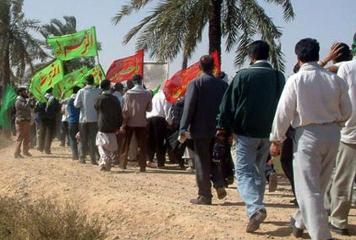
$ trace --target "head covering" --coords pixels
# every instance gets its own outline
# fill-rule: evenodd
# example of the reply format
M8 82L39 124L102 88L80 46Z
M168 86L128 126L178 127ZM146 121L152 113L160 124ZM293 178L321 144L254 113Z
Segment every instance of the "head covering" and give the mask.
M17 88L17 92L16 90L17 94L21 94L19 93L23 91L23 90L27 90L27 86L25 85L19 85Z
M16 88L19 90L27 90L27 85L20 85Z

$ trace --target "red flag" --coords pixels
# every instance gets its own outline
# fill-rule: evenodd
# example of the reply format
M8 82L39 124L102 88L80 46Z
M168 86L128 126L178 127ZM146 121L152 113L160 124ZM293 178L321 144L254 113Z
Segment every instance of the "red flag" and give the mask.
M113 82L120 82L132 79L133 75L139 74L143 76L144 52L144 50L139 50L135 55L121 59L116 60L113 62L108 70L106 75L107 79Z
M199 63L195 63L186 69L184 69L174 74L173 77L168 80L165 81L163 90L165 95L168 102L173 103L177 101L180 97L184 96L187 87L190 81L194 80L197 77L201 74Z
M190 82L198 77L201 73L199 62L197 62L190 66L186 69L181 70L176 73L169 79L165 81L163 89L165 95L168 102L173 103L175 103L180 97L184 96L189 83ZM213 71L215 76L219 75L221 71L220 68L221 68L217 50L216 52L215 50L211 55L214 61L214 69Z

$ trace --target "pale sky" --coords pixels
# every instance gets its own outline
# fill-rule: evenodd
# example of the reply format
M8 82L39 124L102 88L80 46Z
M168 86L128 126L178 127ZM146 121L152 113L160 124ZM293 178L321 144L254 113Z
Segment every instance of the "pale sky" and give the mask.
M77 29L79 30L87 28L91 26L95 26L97 30L97 38L102 44L103 49L100 53L100 60L105 72L113 60L132 55L135 51L135 41L131 42L127 45L122 44L123 36L144 17L149 9L146 9L126 18L117 26L112 24L112 19L123 4L129 1L129 0L56 0L24 0L24 10L26 18L34 18L39 20L43 23L47 23L53 18L61 18L64 16L75 16L77 19ZM283 32L282 43L283 51L286 58L286 72L287 76L291 72L296 60L294 52L294 47L297 41L306 37L311 37L319 40L321 47L321 55L324 56L333 42L341 41L351 45L353 35L356 31L356 0L293 0L296 16L295 20L287 24L283 21L281 9L270 4L264 5L267 13L272 17L276 25L282 27ZM234 54L222 53L222 69L232 77L238 69L234 64ZM195 63L200 56L206 54L208 50L207 36L206 34L204 40L197 49L189 63ZM170 75L173 75L176 71L180 69L182 60L179 56L175 61L170 62ZM153 60L146 57L146 61ZM258 2L266 2L261 0Z

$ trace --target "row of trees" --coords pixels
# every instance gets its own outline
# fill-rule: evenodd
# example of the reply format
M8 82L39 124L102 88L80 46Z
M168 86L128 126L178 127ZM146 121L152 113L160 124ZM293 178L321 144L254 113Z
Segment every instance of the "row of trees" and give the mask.
M280 30L266 13L257 0L166 0L162 1L146 0L130 0L127 4L123 5L113 20L114 24L118 24L127 16L140 10L150 3L156 3L154 9L126 34L124 43L130 42L135 36L137 37L136 46L139 49L143 48L149 52L151 56L159 60L174 60L179 53L183 53L183 68L187 67L188 60L192 55L197 46L203 39L204 29L208 27L209 51L218 50L220 57L223 46L227 52L235 51L236 55L235 61L236 65L243 64L247 56L247 46L256 37L264 39L270 43L272 47L271 61L277 69L284 70L284 61L279 40L282 34ZM54 19L48 24L43 25L37 20L26 19L23 12L23 0L0 0L0 86L21 81L25 76L29 77L39 68L49 63L53 58L50 51L46 46L45 40L49 34L57 36L76 32L76 17L64 17L64 21ZM294 11L290 0L259 0L280 5L284 13L284 19L288 21L294 19ZM94 59L80 59L64 63L68 72L82 65L94 65ZM33 36L41 36L40 40Z
M183 53L183 68L187 67L187 62L198 45L202 40L205 28L208 27L209 51L210 53L217 50L221 56L223 41L225 39L225 52L236 51L235 64L240 65L245 62L247 55L247 46L252 42L254 38L262 38L271 44L271 61L276 68L280 70L284 70L284 61L279 40L282 34L281 30L274 24L272 20L266 13L260 3L264 2L276 4L282 7L285 21L291 21L294 17L294 11L290 0L173 0L166 0L162 1L148 0L131 0L128 4L123 5L121 9L113 19L114 24L118 24L127 16L140 10L150 3L156 4L149 14L140 21L138 25L132 28L125 37L124 43L129 43L136 35L137 39L136 44L137 48L143 48L150 51L150 55L161 60L171 60L176 58L179 53Z

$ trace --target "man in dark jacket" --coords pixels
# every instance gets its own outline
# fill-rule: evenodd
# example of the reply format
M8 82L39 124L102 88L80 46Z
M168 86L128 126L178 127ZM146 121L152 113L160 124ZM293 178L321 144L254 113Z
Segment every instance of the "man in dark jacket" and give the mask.
M29 152L30 134L31 111L31 101L29 101L26 88L24 87L19 87L17 91L18 95L15 103L16 115L15 123L16 127L17 137L17 143L14 155L15 158L22 158L21 151L21 144L23 148L23 155L28 156L32 156Z
M98 98L95 104L95 108L98 114L98 131L96 139L96 144L98 148L100 156L99 166L101 171L110 171L111 167L111 162L115 160L117 150L118 146L117 141L116 134L119 130L122 124L122 112L120 103L118 99L111 93L110 88L110 81L104 79L101 83L101 88L103 91L102 95Z
M190 133L194 143L194 155L196 171L196 178L199 191L198 191L198 199L192 199L190 203L207 205L211 204L212 195L211 190L210 174L211 168L212 152L213 140L216 133L216 118L221 100L227 87L227 83L215 78L213 75L214 62L210 56L203 56L200 60L200 67L203 72L203 74L189 84L185 98L183 114L180 124L180 138L185 140ZM222 196L226 195L225 189L223 187L217 189L218 195Z
M54 133L56 128L56 123L57 115L60 109L60 105L58 101L52 94L52 88L46 91L45 97L47 100L47 102L38 102L35 108L35 112L37 112L39 116L39 137L38 150L41 152L45 151L46 154L51 154L51 147L52 141L54 137Z
M237 159L235 159L235 169L239 193L246 205L249 218L249 223L246 230L248 232L254 232L265 219L267 215L263 202L266 180L264 175L265 165L270 146L269 135L280 95L284 85L285 80L283 74L273 69L271 65L266 61L269 57L269 45L263 41L254 41L249 48L249 54L252 64L249 68L243 69L237 73L233 81L227 90L220 106L220 113L218 119L218 124L219 132L232 131L236 134L234 139L237 143Z

